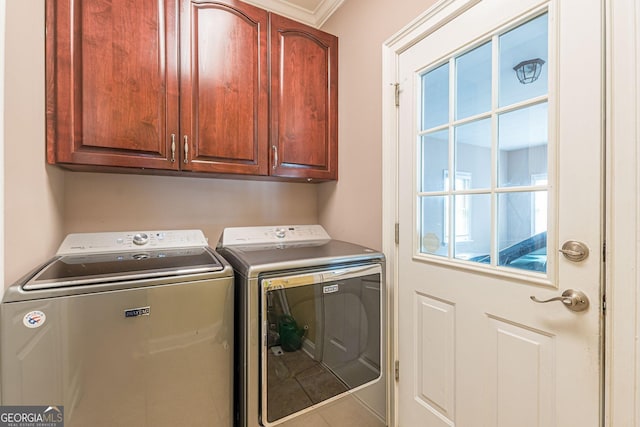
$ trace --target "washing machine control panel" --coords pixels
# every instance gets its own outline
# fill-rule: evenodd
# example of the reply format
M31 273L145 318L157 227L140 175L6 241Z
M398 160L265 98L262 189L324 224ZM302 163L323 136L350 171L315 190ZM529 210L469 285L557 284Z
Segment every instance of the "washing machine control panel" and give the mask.
M328 240L331 238L321 225L282 225L280 226L239 227L225 228L219 244L224 247L238 245L259 244L286 243Z
M58 250L57 255L64 255L114 252L143 249L158 249L203 247L209 245L206 238L201 230L158 230L152 231L111 232L93 233L81 233L69 234L64 240Z

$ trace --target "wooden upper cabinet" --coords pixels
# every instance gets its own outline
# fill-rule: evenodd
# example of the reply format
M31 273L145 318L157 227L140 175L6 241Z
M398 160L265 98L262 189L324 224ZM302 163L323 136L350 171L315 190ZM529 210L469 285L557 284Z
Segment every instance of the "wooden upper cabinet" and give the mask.
M267 53L268 27L268 12L242 2L231 0L201 1L182 0L181 15L181 143L188 146L182 166L185 170L209 172L260 175L268 175L268 57Z
M337 37L236 0L46 0L46 28L47 159L49 163L85 170L152 170L160 173L189 171L226 175L272 176L290 180L320 181L337 179Z
M179 169L179 163L175 157L172 163L171 134L178 136L178 44L177 29L178 9L177 0L122 0L116 1L94 0L47 0L46 80L47 106L47 158L50 163L135 167L163 169Z
M338 43L336 37L283 17L271 13L271 120L272 168L271 175L283 177L325 180L337 179L337 73Z

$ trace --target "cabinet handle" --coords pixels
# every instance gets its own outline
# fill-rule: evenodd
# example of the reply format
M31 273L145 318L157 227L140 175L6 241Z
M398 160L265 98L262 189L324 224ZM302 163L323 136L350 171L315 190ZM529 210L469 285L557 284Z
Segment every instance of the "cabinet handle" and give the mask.
M189 160L188 159L189 148L188 143L188 136L186 135L185 134L183 138L184 140L184 163L187 164Z
M170 160L173 164L175 161L175 152L176 148L175 139L175 134L171 134L171 158Z
M278 150L276 145L272 145L272 149L274 154L274 159L272 169L274 170L277 168L278 164Z

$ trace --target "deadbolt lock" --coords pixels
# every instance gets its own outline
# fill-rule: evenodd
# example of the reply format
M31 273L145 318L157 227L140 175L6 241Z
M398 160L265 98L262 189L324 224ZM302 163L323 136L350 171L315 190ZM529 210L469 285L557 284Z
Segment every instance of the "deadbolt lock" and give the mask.
M559 251L561 253L569 260L575 262L580 262L586 259L589 255L589 250L587 246L583 243L578 241L571 240L564 243L562 247Z

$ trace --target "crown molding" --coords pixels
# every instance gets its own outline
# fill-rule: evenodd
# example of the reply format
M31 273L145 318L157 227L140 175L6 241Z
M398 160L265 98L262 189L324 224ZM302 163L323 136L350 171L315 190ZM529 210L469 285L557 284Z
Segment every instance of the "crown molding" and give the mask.
M297 4L295 0L244 0L245 2L262 8L275 13L303 23L311 26L315 28L320 28L326 21L342 4L346 0L323 0L319 2L316 8L312 10Z

